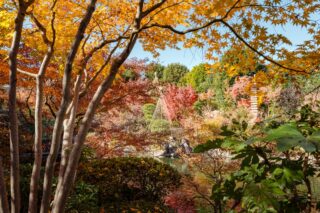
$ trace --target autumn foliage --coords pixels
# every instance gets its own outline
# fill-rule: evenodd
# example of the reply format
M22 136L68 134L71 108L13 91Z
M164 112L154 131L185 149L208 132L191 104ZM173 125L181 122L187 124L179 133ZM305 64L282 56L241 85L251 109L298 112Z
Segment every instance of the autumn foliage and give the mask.
M173 120L181 118L186 110L190 110L194 103L197 99L197 95L193 88L191 87L178 87L174 85L169 85L166 89L165 93L164 94L164 99L166 103L168 110L168 119Z
M28 211L34 213L63 212L74 181L83 146L101 118L102 113L107 115L104 123L119 119L119 115L128 118L127 114L139 115L142 103L156 102L157 96L152 84L140 78L148 71L144 60L130 60L130 55L137 44L154 56L159 56L159 51L168 48L204 48L206 59L215 61L232 46L232 54L241 55L235 63L233 56L230 61L222 62L220 67L227 70L230 76L234 77L258 71L256 64L266 64L273 69L272 75L259 79L266 79L280 76L313 73L319 69L320 30L317 15L320 6L319 1L303 0L299 1L273 0L252 1L230 0L221 1L193 0L129 0L92 0L70 1L54 0L50 1L32 0L21 0L9 1L1 0L0 5L0 70L1 84L8 87L8 117L10 133L10 212L19 213L21 208L19 159L21 144L19 140L19 115L29 114L34 125L34 162L30 184ZM190 111L198 96L193 89L168 86L162 95L167 104L168 120L180 121ZM129 139L127 131L137 133L146 126L136 117L129 125L127 120L115 127L122 133L113 138L113 132L109 130L107 137L110 141L125 140L138 142L138 138ZM285 35L268 30L273 27L283 27L287 25L293 25L301 28L309 33L311 39L302 42L295 46ZM50 140L50 151L46 161L43 182L40 173L42 163L42 147L45 136ZM162 71L167 82L177 83L187 71L186 67L177 73L167 73L168 69ZM239 90L245 89L241 82L233 92L239 100ZM59 154L61 158L58 176L55 174ZM1 203L6 204L8 200L4 194L0 199ZM58 181L54 192L53 181L56 176ZM43 131L44 123L49 123L50 127ZM7 213L9 205L2 205L8 207L0 210ZM42 194L38 196L39 188L43 189ZM22 100L27 94L28 100Z

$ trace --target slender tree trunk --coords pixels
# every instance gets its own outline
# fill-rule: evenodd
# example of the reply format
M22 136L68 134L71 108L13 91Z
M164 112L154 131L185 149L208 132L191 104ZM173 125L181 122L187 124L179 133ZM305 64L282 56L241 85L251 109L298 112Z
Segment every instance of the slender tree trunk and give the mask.
M65 173L66 165L68 164L68 160L69 154L71 150L73 135L74 134L75 122L77 112L80 89L81 81L82 74L80 73L77 77L75 84L74 95L72 103L72 107L69 118L64 120L64 129L62 147L61 155L61 159L59 173L59 177L57 186L54 200L56 200L56 198L58 194L57 192L59 191L62 184L64 175Z
M4 179L3 168L2 159L0 156L0 212L5 213L9 213L9 209L7 193Z
M74 174L80 158L81 153L82 145L84 141L95 111L103 95L103 87L100 87L96 93L93 99L89 105L86 114L80 127L79 132L76 137L73 147L69 157L69 162L65 171L65 174L59 191L57 191L56 199L54 202L53 213L60 213L64 212L65 205L68 194L70 191L73 179L74 179ZM108 85L111 85L114 77L110 77Z
M63 182L60 187L60 189L57 193L53 208L52 213L63 213L65 208L67 197L71 189L71 187L75 178L75 174L81 154L81 152L87 133L89 129L96 110L102 98L105 93L111 86L120 67L127 58L131 52L133 47L136 42L138 35L134 34L132 39L129 43L127 47L118 58L112 63L108 77L104 80L95 93L89 105L81 124L77 135L71 152L69 158L68 163L63 180Z
M53 54L53 48L49 47L48 51L44 58L38 73L36 80L36 93L35 116L34 115L35 122L35 136L34 147L35 155L33 167L30 184L29 205L28 213L33 213L37 212L38 200L38 190L40 183L40 173L42 161L42 119L43 97L43 83L45 75L45 72L48 66L50 61Z
M19 165L19 145L18 124L16 100L17 70L17 58L22 31L24 19L25 17L26 7L23 1L19 1L18 13L15 19L15 25L13 38L9 56L10 77L9 78L9 118L10 140L10 159L11 157L10 166L10 180L11 202L11 213L20 213L20 188Z
M129 42L118 58L113 61L110 68L110 72L107 78L101 83L90 102L82 121L71 152L69 158L68 163L62 183L60 189L57 193L53 208L51 213L63 213L65 208L67 198L72 186L75 179L75 175L81 154L82 148L86 138L87 133L90 127L94 114L106 91L111 87L116 75L118 72L120 67L129 56L138 38L138 33L140 26L141 20L144 1L140 0L139 5L135 19L133 28L133 32L129 41Z
M56 119L53 131L51 146L49 155L47 159L45 173L42 198L41 205L41 213L47 213L49 210L50 199L52 190L52 181L54 170L54 166L57 156L60 145L60 143L63 127L63 122L65 118L66 111L70 101L70 91L71 75L73 63L81 42L84 36L84 33L91 19L93 13L95 9L95 5L97 0L91 0L91 1L86 11L86 13L80 24L76 35L75 40L71 48L65 67L64 71L63 84L63 96L59 111Z

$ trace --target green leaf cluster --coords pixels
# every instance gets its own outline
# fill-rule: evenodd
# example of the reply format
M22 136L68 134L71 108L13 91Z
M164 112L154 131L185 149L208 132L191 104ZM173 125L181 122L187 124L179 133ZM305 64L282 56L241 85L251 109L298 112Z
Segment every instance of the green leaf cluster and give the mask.
M166 194L172 190L176 189L180 184L180 180L181 176L178 172L168 165L151 158L121 157L116 158L95 160L81 164L81 167L79 171L78 180L97 186L99 190L98 193L100 204L114 202L133 201L142 199L146 201L158 201Z
M314 163L310 163L309 159L319 159L320 136L319 123L315 119L314 112L307 107L303 107L300 113L299 118L288 123L279 123L270 125L262 123L255 126L260 131L249 134L247 123L234 121L232 127L223 127L221 130L221 138L209 141L194 148L195 153L207 152L214 149L229 150L233 155L232 160L239 162L239 169L225 176L222 180L218 181L213 185L211 198L216 205L220 205L220 209L230 210L227 203L233 201L234 205L231 210L239 206L247 212L303 212L312 207L312 201L308 194L312 196L310 177L315 177L320 171ZM276 149L273 148L276 143Z
M181 64L177 63L173 63L168 65L167 65L165 69L163 71L163 75L162 80L167 83L178 84L180 80L185 74L189 72L188 68L185 66Z

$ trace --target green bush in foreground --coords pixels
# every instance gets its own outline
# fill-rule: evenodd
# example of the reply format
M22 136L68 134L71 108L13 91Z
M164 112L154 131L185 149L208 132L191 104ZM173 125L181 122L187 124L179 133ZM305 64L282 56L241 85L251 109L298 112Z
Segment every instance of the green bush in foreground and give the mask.
M180 185L180 174L168 165L162 163L156 160L149 158L121 157L117 158L96 160L88 162L82 164L79 172L78 179L87 183L98 187L99 204L103 204L114 202L120 202L140 200L151 201L160 201L163 196L175 189Z

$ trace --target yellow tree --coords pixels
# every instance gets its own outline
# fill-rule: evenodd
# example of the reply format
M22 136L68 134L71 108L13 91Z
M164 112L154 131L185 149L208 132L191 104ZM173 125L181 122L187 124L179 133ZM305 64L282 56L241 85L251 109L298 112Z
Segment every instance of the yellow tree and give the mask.
M73 183L82 148L92 120L106 91L114 84L119 69L129 56L136 43L140 42L144 49L156 55L158 50L168 47L175 48L181 43L187 48L195 46L201 47L206 46L208 50L207 58L212 58L213 53L221 53L229 46L242 48L243 44L258 55L261 60L270 62L285 70L296 73L308 73L315 69L311 66L300 66L304 64L315 65L319 59L317 49L319 45L319 31L315 30L317 23L312 20L312 14L319 12L319 1L295 0L290 2L279 0L224 0L218 1L196 0L90 0L68 1L57 0L49 1L32 0L26 1L22 0L9 2L1 0L1 13L11 14L4 22L14 23L14 26L1 23L0 28L2 32L13 33L12 44L9 54L10 70L9 108L10 114L11 146L11 179L11 212L19 212L19 163L17 118L15 103L17 72L35 77L37 86L35 110L37 119L36 124L35 152L36 158L31 183L31 192L29 202L29 212L37 212L36 204L35 187L38 183L41 158L41 116L43 100L42 87L53 83L45 75L47 68L51 66L62 80L61 101L55 120L52 136L50 152L46 164L40 212L64 212L67 197ZM289 51L278 45L291 43L284 35L270 34L265 26L284 25L291 23L307 28L314 36L314 45L305 50ZM55 162L62 143L62 150L57 189L51 206L52 183ZM87 102L86 110L79 127L75 132L75 118L79 109L79 102L86 98ZM24 54L19 54L19 47L28 47L31 52L28 57L34 57L32 64L22 64ZM286 59L294 60L299 59L305 63L294 64L287 63ZM3 41L0 52L5 52L10 47ZM36 73L29 70L30 66L38 68ZM282 60L277 62L272 56L276 56ZM16 15L16 21L11 20L12 14Z

